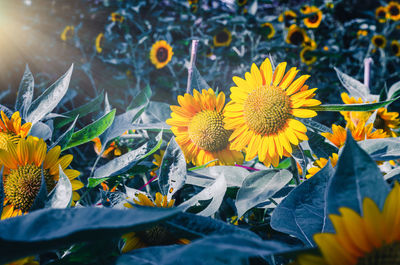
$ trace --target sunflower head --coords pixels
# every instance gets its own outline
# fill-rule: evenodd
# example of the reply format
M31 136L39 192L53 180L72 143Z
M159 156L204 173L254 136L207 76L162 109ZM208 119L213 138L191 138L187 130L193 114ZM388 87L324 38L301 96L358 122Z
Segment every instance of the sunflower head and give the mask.
M271 39L275 34L275 30L272 24L267 22L268 23L263 23L261 26L261 27L263 31L263 32L268 39Z
M400 57L400 44L397 40L393 40L390 45L390 49L393 55L399 57Z
M116 12L113 12L111 15L111 19L113 22L117 22L121 23L123 22L125 18L120 14Z
M307 170L308 174L306 176L307 179L312 177L313 176L323 168L328 163L328 159L324 158L320 158L320 159L315 160L312 167ZM333 153L332 156L329 157L332 167L335 167L337 163L338 159L338 155L337 153Z
M304 15L310 15L303 20L303 21L305 25L309 28L318 28L322 20L322 12L319 8L315 6L311 6L302 11Z
M70 25L69 25L65 27L60 36L60 37L62 41L66 41L71 38L73 37L74 31L74 26Z
M289 28L292 24L296 23L297 15L294 11L290 10L286 10L278 17L278 21L284 23L285 28Z
M103 33L99 33L96 38L95 43L97 53L101 53L103 50L102 46L102 42L104 38L104 34Z
M300 58L302 62L308 65L310 65L316 62L317 61L317 57L316 56L311 54L311 53L314 49L313 48L305 47L301 50L300 54Z
M385 48L386 44L386 38L382 35L374 35L371 40L372 44L376 47L379 48Z
M392 1L387 5L386 10L387 8L388 18L395 21L396 21L400 20L400 4L398 2Z
M213 42L215 47L222 47L229 46L232 40L232 36L230 31L225 28L216 33L213 38Z
M379 23L385 23L389 17L389 15L387 11L387 8L383 6L379 6L375 11L375 16Z
M10 119L7 116L3 111L1 111L0 128L0 149L7 149L7 142L12 141L10 142L16 143L18 142L20 138L25 138L29 132L31 128L31 123L26 123L22 125L22 120L18 111L14 113L13 114Z
M154 66L158 69L165 67L171 60L173 55L173 51L171 46L164 40L160 40L160 41L155 42L152 46L150 53L150 59Z
M308 37L304 29L296 25L291 25L293 26L290 26L286 39L286 42L290 44L297 45L303 45L304 43L308 38Z

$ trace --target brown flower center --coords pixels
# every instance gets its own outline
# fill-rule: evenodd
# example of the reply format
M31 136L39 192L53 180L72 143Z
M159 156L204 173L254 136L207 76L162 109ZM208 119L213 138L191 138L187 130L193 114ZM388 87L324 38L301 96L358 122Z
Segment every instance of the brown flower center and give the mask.
M301 31L296 31L292 33L289 38L290 42L291 43L295 45L299 45L303 43L304 41L304 36Z
M218 43L224 43L228 41L229 37L228 33L225 31L221 31L216 35L216 39Z
M316 14L313 15L308 18L308 20L309 22L314 24L315 23L318 21L318 15Z
M156 56L157 60L161 63L166 61L168 58L168 50L165 48L163 47L161 47L157 49Z
M397 16L400 12L398 7L394 5L389 8L389 12L391 16Z
M136 232L137 236L147 245L150 246L163 245L167 245L174 244L177 240L164 226L160 225L155 226L143 231Z
M400 242L396 242L389 244L381 247L369 253L363 257L359 258L357 265L387 265L400 264Z

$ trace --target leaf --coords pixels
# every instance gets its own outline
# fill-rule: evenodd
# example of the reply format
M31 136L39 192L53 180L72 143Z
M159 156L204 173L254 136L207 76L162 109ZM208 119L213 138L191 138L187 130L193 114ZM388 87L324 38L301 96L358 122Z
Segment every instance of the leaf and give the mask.
M384 177L385 181L392 181L392 178L397 177L397 179L400 174L400 167L396 167L398 168L395 168L390 171L387 174L386 173Z
M172 137L168 144L163 157L160 167L158 171L158 182L160 190L163 195L167 195L168 200L172 199L172 195L184 185L186 178L186 174L187 170L186 165L186 160L184 155L180 147L176 142L174 137Z
M400 137L393 138L370 139L359 142L360 147L366 151L370 155L373 160L378 161L384 161L395 160L400 158Z
M250 173L245 169L241 167L233 166L213 166L206 168L202 169L193 171L189 171L186 180L186 184L194 185L203 187L207 187L211 185L217 179L221 176L224 176L227 183L227 187L240 187L245 179Z
M78 131L73 133L70 140L67 145L63 150L65 150L88 142L102 134L112 123L114 119L116 110L114 108L110 113L106 114L94 122L90 124L82 129Z
M136 108L139 106L147 105L150 100L152 93L150 86L147 85L144 90L140 92L137 96L135 96L130 104L129 103L128 109Z
M203 89L207 90L211 87L209 85L202 76L198 70L194 65L193 68L192 83L191 81L192 87L193 89L197 89L201 94L201 92Z
M331 226L328 222L327 213L327 203L326 199L328 188L328 183L334 172L330 162L312 177L302 183L290 192L274 210L271 219L271 227L275 230L294 236L301 240L305 245L314 246L315 244L313 237L314 233L327 232L331 232Z
M39 121L47 114L51 112L58 104L67 92L73 68L72 64L68 71L62 76L52 85L43 92L37 99L33 101L28 110L26 118L27 122L34 124Z
M20 112L21 117L25 120L27 112L31 104L34 92L34 78L28 66L29 65L26 65L25 70L23 76L19 85L17 97L15 105L15 110Z
M58 138L51 146L49 149L51 149L57 145L59 145L63 151L65 147L66 147L70 140L74 131L75 126L77 121L79 117L79 115L78 115L73 122L65 132L60 136Z
M32 212L26 215L8 219L6 222L0 222L0 263L3 264L24 257L67 247L75 243L82 242L104 240L120 236L125 233L133 231L138 231L171 217L178 213L179 209L167 209L155 207L137 207L127 210L120 210L108 208L102 208L86 207L82 208L52 209L48 208Z
M352 209L359 213L362 213L362 204L365 197L369 197L382 209L384 202L389 191L389 186L384 180L380 171L376 164L366 152L360 148L353 138L350 132L347 132L347 136L345 144L339 156L339 159L335 168L335 173L329 184L328 191L328 214L337 214L340 207L347 207Z
M72 186L70 181L63 171L61 167L61 165L59 165L59 179L55 187L50 193L46 202L45 205L46 208L66 208L70 205L72 198Z
M248 13L254 16L256 14L258 7L258 1L256 0L254 0L252 4L250 6Z
M351 97L352 96L356 98L362 98L363 100L367 100L367 97L370 96L370 91L368 87L359 81L353 78L342 72L334 66L334 70L336 71L338 78L342 84L346 89L349 93Z
M45 202L47 198L48 191L47 190L46 183L43 172L43 164L41 167L41 183L39 191L35 198L35 199L30 209L29 208L29 212L37 210L45 207Z
M283 188L292 178L292 174L287 170L264 170L262 171L254 172L247 176L237 194L236 200L235 204L238 212L238 217L240 217L248 210L256 206L261 203L266 202L270 198L277 192Z
M42 122L36 122L32 127L30 133L30 135L40 138L41 138L46 141L47 140L51 138L52 136L53 131L52 130L48 125Z
M333 153L338 153L338 149L334 146L326 142L325 143L325 138L319 134L315 133L311 131L307 131L306 133L308 137L309 138L308 143L311 149L318 158L322 157L328 159L330 155L331 157Z
M400 81L397 82L390 87L388 92L387 95L387 99L392 99L397 97L400 96Z

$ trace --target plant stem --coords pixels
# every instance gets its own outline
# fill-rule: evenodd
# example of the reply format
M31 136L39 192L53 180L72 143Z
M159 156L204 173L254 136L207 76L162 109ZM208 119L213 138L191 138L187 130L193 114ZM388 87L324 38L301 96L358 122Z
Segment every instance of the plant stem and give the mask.
M370 65L373 61L372 58L369 57L364 59L364 85L369 88L370 80Z
M192 40L191 53L191 57L188 69L188 79L187 84L186 93L190 93L192 80L193 68L195 64L196 56L199 40Z

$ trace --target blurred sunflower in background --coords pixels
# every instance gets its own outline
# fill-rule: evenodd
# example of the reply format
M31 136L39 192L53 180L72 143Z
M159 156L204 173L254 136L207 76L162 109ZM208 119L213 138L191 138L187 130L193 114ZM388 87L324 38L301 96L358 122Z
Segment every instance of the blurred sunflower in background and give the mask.
M62 41L66 41L71 38L73 37L74 31L74 26L70 25L69 25L67 26L66 26L60 35L60 37Z
M304 24L309 28L318 28L322 20L323 13L322 12L318 7L314 6L306 6L302 12L304 14L309 16L304 19L303 20Z
M59 179L59 165L70 180L72 185L72 190L75 191L83 187L83 183L76 179L80 174L80 172L72 169L67 169L73 158L71 154L60 157L61 147L57 146L47 152L47 145L43 140L30 136L25 139L21 138L16 145L10 141L7 144L7 150L0 150L0 162L4 167L3 175L4 183L4 195L5 195L3 212L0 219L4 219L24 214L30 210L36 197L40 190L42 178L42 165L43 167L43 174L46 184L47 192L52 191Z
M360 37L364 37L368 35L368 31L367 30L363 30L361 29L357 31L357 39L362 38Z
M164 40L161 40L154 43L150 51L150 59L153 65L158 69L160 69L164 67L171 61L173 54L173 50L171 46Z
M213 38L213 42L215 47L222 47L229 46L232 40L232 36L230 31L225 28L215 34Z
M284 23L285 28L289 28L291 25L296 23L297 15L294 11L290 10L286 10L278 17L278 21Z
M400 57L400 44L397 40L393 40L390 45L390 49L391 53L395 56Z
M291 25L293 26L290 26L286 39L286 42L290 44L297 45L303 45L304 43L308 38L308 37L304 29L296 25Z
M123 22L125 18L120 14L116 12L113 12L111 15L111 19L113 22L117 22L121 23Z
M385 37L382 35L374 35L371 40L371 42L375 47L380 48L385 48L387 42Z
M316 88L308 90L308 86L304 84L310 76L305 74L294 80L299 71L293 66L285 75L286 62L280 63L273 72L271 63L268 58L261 65L259 69L254 63L251 68L251 73L247 72L244 79L234 76L233 80L237 86L231 87L231 102L227 104L224 121L226 130L234 130L229 139L231 143L231 148L235 150L246 150L246 160L250 161L258 155L259 160L267 166L277 166L282 155L289 157L292 152L292 145L297 146L300 141L309 139L306 135L307 127L295 118L311 118L318 114L314 111L307 108L318 105L322 102L312 98L315 94Z
M103 33L99 33L96 38L95 43L96 50L99 54L100 53L103 51L102 45L102 42L104 38L104 34Z
M12 114L10 120L5 113L1 110L0 129L0 149L7 150L8 142L11 142L15 144L22 138L25 138L28 134L31 128L31 123L27 123L21 124L22 120L18 111Z
M344 207L339 208L340 215L333 214L329 215L336 233L320 233L314 235L314 239L320 250L321 256L306 254L298 256L298 263L302 265L311 265L318 264L335 265L378 264L387 265L400 263L400 185L395 181L395 185L386 198L382 211L369 197L363 199L362 216L350 208Z
M320 158L316 160L315 160L312 167L307 170L308 174L306 176L307 179L312 177L313 176L323 168L328 163L328 159L324 158ZM336 153L332 153L332 156L329 156L329 160L331 163L332 167L335 167L337 163L338 159L338 154Z
M313 55L310 54L311 51L315 50L315 49L307 47L305 47L301 50L300 54L300 58L302 62L308 65L310 65L316 62L317 60L317 56Z
M398 2L392 1L387 5L386 10L387 8L388 18L395 21L396 21L400 20L400 4Z
M180 106L171 106L171 118L165 122L172 127L171 129L176 137L176 140L182 149L188 162L192 162L196 166L200 166L214 160L219 160L207 165L228 165L241 164L243 161L243 156L240 150L236 151L231 149L229 141L232 131L228 130L224 128L224 117L225 95L222 91L216 96L214 91L210 88L209 90L203 90L201 94L196 90L193 90L193 96L187 93L183 96L178 96L178 102Z
M379 23L385 23L387 20L389 16L388 11L387 13L387 8L383 6L379 6L375 11L375 16Z
M263 30L264 36L265 36L269 39L271 39L275 34L275 30L272 24L267 22L268 23L265 23L261 24L262 32Z

